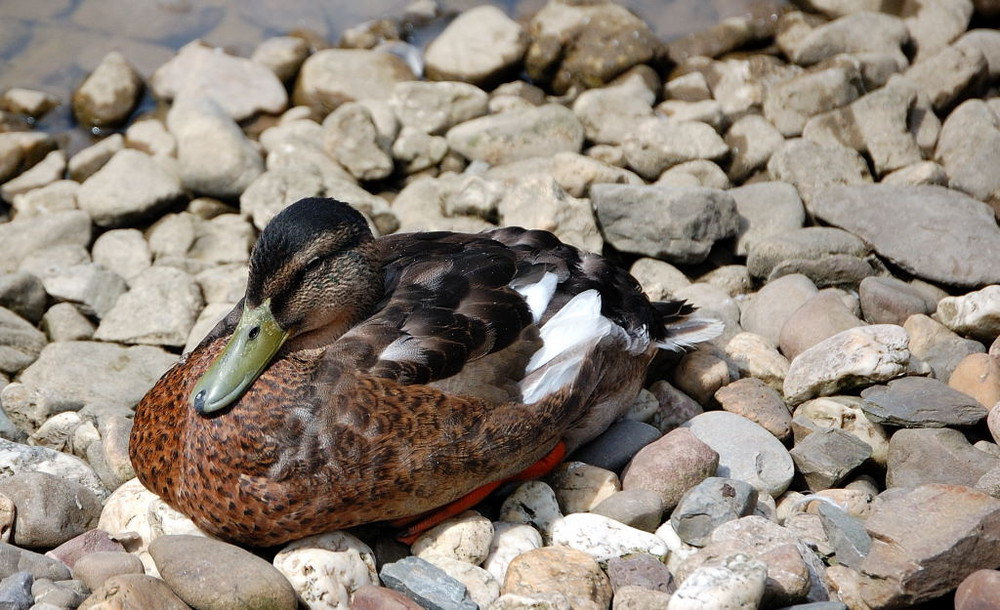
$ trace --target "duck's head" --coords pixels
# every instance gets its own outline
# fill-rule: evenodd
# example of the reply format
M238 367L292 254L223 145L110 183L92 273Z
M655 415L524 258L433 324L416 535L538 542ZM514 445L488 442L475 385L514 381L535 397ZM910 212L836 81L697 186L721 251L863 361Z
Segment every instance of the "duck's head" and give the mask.
M241 317L224 348L195 386L190 401L199 414L210 414L225 408L237 400L265 369L286 342L321 335L327 340L339 336L364 317L380 296L382 287L381 271L376 259L372 234L364 217L348 205L334 199L306 198L293 204L274 217L261 234L251 254L248 283Z

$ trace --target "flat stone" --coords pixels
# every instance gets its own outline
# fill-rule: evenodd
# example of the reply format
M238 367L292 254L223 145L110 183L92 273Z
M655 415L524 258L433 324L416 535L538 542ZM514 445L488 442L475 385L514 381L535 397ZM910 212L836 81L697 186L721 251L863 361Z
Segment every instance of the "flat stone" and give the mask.
M0 481L0 492L12 500L16 508L16 516L13 543L26 548L53 548L96 526L101 510L101 500L94 492L77 482L43 472L22 472Z
M912 65L904 74L909 79L913 81L929 98L935 110L943 113L966 97L980 89L988 73L989 66L985 57L979 49L974 47L953 45L945 47L930 56Z
M582 147L584 135L583 127L572 111L558 104L547 105L481 117L464 122L448 130L446 136L449 146L455 151L472 160L482 160L494 166L532 157L542 157L565 151L578 152Z
M792 427L796 443L800 442L807 435L826 428L835 428L851 434L870 447L872 460L881 466L885 465L889 447L889 436L884 427L869 420L861 408L862 400L854 396L835 396L814 399L803 403L796 408L793 414Z
M861 53L872 52L891 53L906 62L900 47L909 40L909 32L901 18L869 10L852 13L816 27L812 26L802 13L788 13L779 20L776 42L781 50L795 63L802 65L810 65L842 53Z
M830 227L790 228L780 233L756 240L748 250L747 265L749 271L754 277L769 278L778 266L789 261L800 259L813 260L826 258L833 255L842 254L858 257L864 256L868 252L868 248L862 240L843 230Z
M394 590L379 586L366 585L355 590L350 600L350 610L420 610L424 608L410 598Z
M889 323L903 325L910 316L916 314L931 314L936 308L937 301L932 295L916 286L891 277L871 277L863 279L858 288L860 305L866 321L873 324Z
M634 133L641 122L654 116L652 105L656 98L655 93L647 87L647 83L641 78L627 78L615 84L600 88L586 90L579 95L573 104L572 109L583 125L587 140L600 144L620 145Z
M0 372L11 374L17 373L28 366L37 359L46 343L45 335L34 327L31 323L9 310L0 307Z
M7 608L15 609L26 609L32 606L34 602L32 591L32 586L35 578L28 572L17 572L0 580L0 604Z
M886 498L873 512L865 525L872 538L871 551L861 565L861 592L865 601L873 608L910 606L934 599L957 587L968 574L978 569L991 567L1000 549L1000 500L956 485L925 485ZM909 515L908 519L899 519L902 514Z
M16 271L23 260L34 253L56 246L87 246L91 239L92 226L90 216L83 211L72 210L22 219L16 218L8 223L0 223L0 271L7 274Z
M781 494L788 486L794 473L792 459L782 444L764 428L744 417L723 411L710 411L693 418L683 425L719 455L717 476L743 480L754 486L758 491L775 497Z
M111 577L84 602L81 608L95 608L105 604L110 607L124 607L147 608L151 610L186 610L191 608L172 591L170 586L161 579L142 574L125 574Z
M810 118L847 105L859 97L861 88L860 75L856 67L849 64L834 66L820 70L809 71L778 82L766 89L763 105L764 116L785 138L803 135L803 130Z
M813 212L812 199L819 194L827 192L837 185L861 185L872 180L864 159L854 150L840 145L826 144L819 144L803 139L790 139L772 155L767 165L768 172L772 179L791 183L796 187L808 211Z
M789 451L798 470L803 476L809 488L814 491L835 487L866 461L872 454L872 448L852 434L833 428L812 432Z
M571 459L593 465L613 472L620 473L640 449L662 437L659 430L653 426L639 421L622 419L612 425L598 437L579 448L572 454Z
M66 169L66 155L61 149L50 152L38 163L14 178L0 185L0 195L6 202L12 202L15 197L36 189L44 187L62 179Z
M765 384L762 380L753 378L742 378L723 387L715 393L714 398L722 406L723 410L740 415L762 426L778 439L784 441L791 435L791 414L779 392Z
M144 568L140 559L135 555L122 551L98 551L80 557L73 566L73 574L74 578L83 582L90 591L97 591L109 578L124 574L144 574Z
M673 508L687 490L706 478L715 474L719 463L719 454L689 430L684 427L672 431L640 450L632 460L622 477L622 490L644 489L656 492L660 495L664 509L669 510Z
M133 281L132 288L118 299L114 307L106 313L95 333L96 339L132 344L183 346L203 304L200 292L193 278L179 269L162 266L154 266L144 271Z
M778 236L802 227L805 221L805 211L795 187L782 182L761 182L734 188L728 191L735 201L740 220L735 247L737 255L746 255L757 241L773 236Z
M864 322L856 316L849 304L845 302L849 297L840 291L831 289L825 289L812 296L787 319L779 337L779 346L783 354L791 360L806 350L844 330L864 326Z
M653 533L662 523L663 503L658 493L652 490L640 489L632 489L614 492L591 509L592 513L605 516L633 528Z
M475 610L479 606L469 598L466 587L436 566L423 559L416 557L408 557L398 561L381 566L380 577L385 586L400 592L417 601L421 606L447 610L458 609Z
M933 483L944 483L974 487L980 478L999 463L998 458L974 448L960 431L949 428L935 429L901 429L894 433L890 439L886 478L886 487L912 487Z
M975 425L986 417L987 411L979 402L965 394L949 387L939 380L919 377L904 377L882 385L873 386L862 391L863 408L870 419L874 422L909 428L915 427L922 428Z
M816 287L810 279L800 274L793 274L774 279L766 284L743 305L740 323L746 331L760 335L774 347L778 346L782 329L793 313L818 291Z
M822 501L818 506L818 510L823 527L832 545L838 563L856 569L860 569L860 565L870 551L872 542L871 538L867 532L863 521L850 515L839 507Z
M528 596L556 594L564 598L566 606L583 610L602 610L609 607L612 596L612 589L608 578L593 558L583 551L563 546L553 546L529 551L511 561L501 593Z
M767 565L740 553L730 557L722 558L718 565L707 565L699 568L690 574L672 595L669 605L670 610L694 610L698 608L710 607L728 610L740 608L750 608L758 606L763 597L767 575Z
M391 53L364 49L324 49L309 56L302 66L294 88L293 104L313 107L322 117L346 101L387 100L398 82L416 80L413 71L405 60Z
M427 47L424 55L427 77L434 80L452 80L490 84L509 71L521 60L528 47L528 36L524 28L496 7L485 5L462 11Z
M71 578L70 571L68 567L60 561L45 556L4 542L0 542L0 578L6 578L16 573L23 572L29 573L36 579L46 578L55 581L67 580Z
M99 170L88 178L79 189L77 199L81 209L87 212L99 227L118 227L138 222L164 210L179 199L183 193L180 181L177 176L166 170L150 156L136 150L124 149L117 153Z

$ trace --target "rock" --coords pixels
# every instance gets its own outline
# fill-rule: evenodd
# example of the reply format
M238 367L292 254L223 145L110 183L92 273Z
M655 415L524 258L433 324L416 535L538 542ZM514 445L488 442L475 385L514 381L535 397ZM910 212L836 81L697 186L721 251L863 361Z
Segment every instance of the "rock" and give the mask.
M608 517L629 527L649 532L655 531L662 524L663 504L659 494L652 490L640 489L632 489L625 491L619 491L609 496L592 508L590 512Z
M737 255L746 255L757 242L773 236L779 236L803 227L805 219L805 210L795 188L788 184L777 182L762 182L734 188L729 191L735 202L740 219L735 248Z
M605 562L613 557L621 557L635 553L645 553L662 559L666 557L668 549L665 543L654 534L630 527L600 514L588 513L574 513L555 521L552 528L551 537L554 545L567 547L583 551L599 562ZM510 579L510 566L507 578Z
M969 46L955 46L944 47L929 57L917 62L904 72L904 76L913 81L916 86L926 94L935 110L943 113L966 97L982 88L989 66L982 52L977 48Z
M148 118L133 122L125 132L125 143L129 148L133 148L162 159L176 156L176 139L168 130L164 122L158 119Z
M624 78L612 85L582 92L572 105L572 109L583 125L587 140L600 144L620 145L638 129L638 125L645 120L654 116L652 105L656 97L655 92L650 89L646 80L638 74L632 78Z
M987 410L973 398L949 387L939 380L919 377L904 377L891 381L886 385L878 385L862 390L861 395L864 400L862 407L869 418L874 422L909 428L933 428L951 426L972 426L986 418Z
M294 589L281 573L266 561L241 548L219 541L199 536L173 535L159 537L150 543L149 551L161 576L175 593L191 606L208 609L245 608L284 608L295 610L297 601Z
M432 557L443 556L477 565L481 564L487 557L493 535L493 524L479 513L470 510L444 521L422 534L410 547L413 555L430 561Z
M825 69L805 72L799 75L777 82L766 90L763 105L764 116L786 138L801 135L810 118L847 105L859 97L862 84L857 68L849 64L831 66Z
M375 180L387 177L393 171L393 162L388 152L388 143L381 141L371 113L364 105L356 102L348 102L341 105L324 119L324 147L330 156L346 168L351 175L359 180Z
M0 604L7 608L16 609L26 609L33 606L34 601L32 594L32 585L35 579L30 572L17 572L0 580Z
M80 122L86 125L102 128L118 126L126 122L130 114L137 104L143 89L143 84L140 76L135 69L122 54L116 51L112 51L104 57L96 68L73 93L72 102L73 113Z
M183 46L173 58L158 68L152 75L151 87L157 98L176 101L194 95L209 97L227 115L237 122L259 113L278 114L285 110L288 102L286 90L277 76L265 66L245 58L229 55L221 49L208 46L197 39Z
M855 316L854 311L844 302L850 298L838 290L825 289L812 296L787 319L779 338L779 345L783 354L791 360L804 351L840 332L853 328L864 326L864 322Z
M981 477L999 463L996 457L974 448L960 431L948 428L936 429L900 429L890 438L887 462L886 487L912 487L932 483L945 483L973 487Z
M379 51L356 49L325 49L312 54L303 64L294 88L293 101L294 105L305 105L314 108L320 116L324 116L341 104L349 101L384 100L390 97L397 83L415 80L415 75L405 60L393 54Z
M851 396L835 396L827 398L818 398L803 403L795 409L792 425L797 444L809 433L828 428L840 429L853 435L871 448L873 461L880 465L885 465L889 444L888 435L882 426L869 420L861 408L862 399Z
M6 202L12 202L15 197L46 186L62 179L66 169L66 157L64 151L56 150L47 154L44 159L15 178L0 185L0 195Z
M462 11L427 47L424 56L427 78L434 80L453 80L481 84L492 84L503 74L507 73L519 63L528 46L528 36L524 29L498 8L486 5Z
M186 610L191 608L179 598L164 581L152 576L137 574L126 574L111 577L79 607L84 610L96 609L103 606L129 608L147 608L151 610Z
M702 547L708 542L714 529L722 523L751 514L757 506L758 491L746 481L721 477L709 477L686 492L671 515L670 521L675 531L682 541L693 546Z
M773 346L778 346L782 328L793 313L818 291L814 285L805 275L793 274L772 280L751 297L749 302L744 305L741 317L741 325L745 330L763 337Z
M577 461L560 464L547 477L548 483L555 493L560 505L561 511L565 514L589 511L606 498L621 489L618 477L614 472Z
M790 452L797 469L804 477L808 488L815 491L835 487L868 459L872 454L872 448L852 434L836 429L825 429L814 432L796 444Z
M58 451L42 447L35 447L0 439L0 467L11 476L36 472L43 472L55 477L69 481L64 490L73 496L78 490L77 485L84 487L95 495L99 502L108 497L108 492L90 466L77 457ZM72 532L63 541L79 533L74 528L88 528L91 520L89 515L95 508L93 503L85 499L86 492L80 491L79 507L74 499L65 502L66 514L75 516L77 521L66 525ZM38 525L39 536L48 536L47 528L57 524L43 524ZM41 516L36 513L33 519ZM43 506L45 501L38 500ZM33 501L32 506L38 505ZM100 508L98 503L96 510Z
M892 324L903 325L910 316L916 314L931 314L936 308L937 300L925 291L916 286L891 277L871 277L863 279L858 288L860 305L866 321L873 324Z
M55 547L92 528L97 523L101 510L101 501L95 493L80 483L44 472L22 472L0 481L0 492L14 502L16 510L13 544L29 548L50 548Z
M300 601L311 608L347 608L352 595L361 588L378 584L378 579L374 554L368 546L353 536L344 532L331 532L300 539L286 546L275 556L273 564L289 581L296 592Z
M502 584L505 580L507 569L511 561L516 557L526 552L543 546L542 538L538 531L529 525L499 521L494 524L494 535L486 558L482 565L489 572Z
M143 562L136 556L122 551L101 551L87 554L79 558L73 567L73 574L74 578L83 582L90 591L97 591L109 578L125 574L144 574Z
M784 138L779 130L761 115L751 114L742 117L735 121L725 134L724 141L729 147L732 155L728 175L734 181L744 180L757 171L764 168L772 155L777 151L784 142Z
M882 177L881 183L886 185L899 186L922 186L929 185L948 186L948 176L943 167L934 161L921 161L894 171Z
M897 62L905 65L905 60L900 47L909 40L909 33L904 22L900 18L887 14L869 11L863 11L849 14L813 28L802 13L793 12L783 15L779 20L776 42L783 53L795 63L802 65L810 65L842 53L888 53L898 58Z
M478 606L469 597L465 586L446 574L443 570L424 560L417 557L408 557L396 562L387 564L382 567L380 574L382 582L390 588L400 592L417 601L421 606L439 608L443 610L458 609L475 610Z
M673 380L675 386L700 404L706 404L717 390L731 381L728 364L720 351L712 347L699 346L696 350L684 355L674 371ZM679 298L685 298L682 293Z
M692 610L700 608L711 607L721 610L757 607L764 594L765 581L767 576L767 567L760 561L740 554L725 558L717 565L704 566L696 570L685 579L673 594L667 607L671 610Z
M26 115L34 119L39 119L52 110L60 105L60 99L56 96L43 91L15 87L7 90L0 98L0 109L14 113Z
M16 272L8 274L0 275L0 306L33 323L38 323L45 311L46 295L42 282L34 275L22 272Z
M14 272L25 258L34 253L59 245L73 245L82 247L89 245L91 238L91 220L87 213L77 210L72 210L23 219L17 219L4 223L0 223L0 271L7 273Z
M17 373L28 366L37 359L46 343L45 335L34 327L31 323L7 309L0 307L0 372L11 374Z
M588 201L570 196L557 185L551 177L539 176L522 179L505 190L496 207L503 225L523 226L551 231L564 242L586 251L602 251L603 241Z
M622 588L632 586L668 594L674 590L673 578L669 570L662 562L651 556L643 554L637 554L621 558L612 558L608 562L606 571L617 596L621 592Z
M32 586L32 593L34 597L34 601L39 610L45 610L45 604L50 604L58 608L70 608L79 607L86 598L86 593L81 582L73 580L66 583L56 583L48 579L38 579Z
M458 124L487 114L488 95L481 89L473 85L462 82L403 81L395 85L388 102L401 124L427 134L441 134Z
M282 83L289 83L294 78L302 64L309 55L309 48L307 42L302 38L295 36L275 36L264 40L256 47L249 60L264 66L273 72Z
M492 574L476 565L442 555L433 555L426 559L441 569L452 578L465 585L470 599L481 608L486 607L500 596L500 584Z
M657 116L642 120L622 143L626 160L631 168L642 177L651 180L656 179L664 170L681 163L698 159L718 160L728 154L730 148L710 125L696 121L682 121Z
M837 255L846 255L860 258L867 254L868 248L863 241L846 231L830 227L813 227L789 229L781 233L756 240L748 250L747 267L752 276L763 278L773 277L778 269L792 261L801 260L814 260L823 261Z
M264 169L260 153L219 103L208 97L184 97L175 101L167 116L167 127L177 140L177 156L179 173L184 187L199 194L226 199L238 197Z
M184 345L200 310L204 304L199 290L193 278L185 272L175 268L162 266L152 266L136 277L129 292L120 297L113 308L105 315L95 334L96 339L131 344L161 345L179 347Z
M750 377L760 380L770 388L780 392L789 367L789 361L782 355L763 337L753 333L743 332L735 335L727 342L724 348L729 361L736 367L741 377ZM780 431L780 423L778 428L771 429ZM764 427L769 428L770 424Z
M680 428L666 434L660 439L647 445L637 453L622 476L622 490L643 489L653 491L659 494L665 510L671 510L687 490L706 478L715 474L720 460L719 454L689 430L685 428Z
M106 552L121 553L126 551L123 543L132 541L129 536L123 534L120 538L112 538L108 532L94 528L74 538L47 552L46 556L59 560L72 569L80 558L92 553Z
M956 297L945 297L938 302L935 318L954 332L991 343L1000 333L1000 285L990 285L980 290Z
M260 230L281 210L302 198L325 195L324 179L316 169L299 166L268 169L250 183L240 197L241 213L251 217L255 226Z
M51 213L57 211L78 209L76 197L80 184L72 180L63 180L59 179L46 185L18 195L13 196L12 206L17 217L24 218Z
M94 262L100 264L124 279L129 283L151 265L151 254L146 240L138 229L114 229L102 233L95 241L92 247L92 255Z
M950 387L965 395L973 398L983 407L995 405L1000 399L1000 362L990 355L977 353L968 355L960 361L948 381Z
M866 603L875 608L897 607L918 604L938 597L959 585L965 576L978 569L992 566L1000 545L1000 501L980 493L954 485L926 485L890 496L877 506L865 525L873 540L871 551L861 565L861 593ZM898 519L901 514L911 515L909 519Z
M646 23L622 6L604 1L580 5L560 2L549 2L533 16L528 27L531 43L525 57L525 67L532 80L549 83L557 94L562 94L575 86L579 88L599 87L635 65L645 63L655 56L660 47L659 41Z
M831 503L820 502L818 506L818 510L823 527L834 549L834 553L838 563L858 570L861 563L870 551L872 541L865 529L863 521L850 515L845 511Z
M725 173L715 162L699 159L676 164L664 171L656 181L655 185L666 186L700 186L719 189L729 189L732 185Z
M996 592L1000 586L1000 571L993 569L981 569L973 572L964 578L955 591L955 610L993 610L997 607Z
M500 513L500 521L521 524L529 524L535 527L548 539L554 523L562 517L554 491L546 484L540 481L528 481L518 486L504 501Z
M911 35L911 43L915 46L917 53L916 61L920 61L952 42L966 31L973 12L973 3L969 0L942 3L918 1L912 3L916 10L903 19Z
M1000 205L1000 181L990 173L982 173L985 169L998 162L1000 147L1000 120L994 110L981 100L973 99L961 104L948 115L943 124L933 157L943 166L948 178L947 186L995 206ZM969 204L959 204L972 208Z
M56 142L51 135L36 132L22 131L0 133L0 180L8 181L32 167L57 148Z
M422 606L408 597L393 590L379 586L365 585L356 590L351 598L350 610L421 610Z
M861 185L872 180L867 165L857 152L841 145L819 144L803 139L790 139L770 157L767 167L771 179L792 183L797 189L808 211L814 213L812 203L815 196L828 194L836 185Z
M100 265L87 262L76 264L61 265L54 260L52 265L37 271L30 269L27 260L22 268L36 273L41 279L49 295L56 299L76 303L82 311L92 316L99 317L106 315L126 289L126 283L121 277ZM55 253L51 250L31 258L41 263L44 255Z
M662 300L671 298L676 291L691 284L690 280L676 267L663 261L643 256L635 261L629 271L631 275L637 279L650 300Z
M124 149L115 154L102 168L88 178L81 186L77 195L79 206L91 216L95 224L104 227L118 227L135 223L163 211L183 195L181 184L177 176L166 170L150 156L136 150Z
M705 260L713 244L737 233L738 217L735 202L732 197L722 191L700 187L670 187L615 185L595 185L591 190L592 201L606 240L619 250L660 258L677 263L696 263Z
M464 122L448 130L446 136L449 146L455 151L472 160L482 160L494 166L528 158L549 156L563 151L578 152L581 148L584 136L583 127L571 110L557 104L546 105L481 117Z
M613 166L593 158L569 152L555 154L552 159L553 163L551 170L552 176L559 185L571 195L575 197L584 197L589 196L591 185L603 183L639 185L643 183L642 179L632 172L623 168Z
M723 411L712 411L696 416L683 425L719 455L717 476L742 480L751 484L760 492L776 497L787 488L793 475L793 464L788 452L777 439L764 428L741 416Z
M621 473L625 466L629 463L639 450L661 437L660 431L653 426L638 421L627 419L621 419L613 424L604 432L596 438L579 448L571 455L571 459L589 464L596 467L617 473Z
M886 381L904 373L910 358L908 347L908 336L903 328L893 325L873 325L845 330L817 344L798 355L791 363L784 385L784 397L794 405L813 397L833 394L844 388Z
M932 369L936 378L947 382L962 359L971 354L981 353L986 350L980 342L960 337L935 320L925 315L917 314L907 319L904 326L910 336L910 350L913 355L929 365Z
M791 414L780 394L760 380L753 378L744 378L733 382L723 387L715 393L714 397L724 410L744 417L758 424L780 440L785 441L791 434Z
M0 578L6 578L18 572L30 573L36 579L45 578L56 581L66 580L70 578L70 570L62 562L28 550L22 549L10 544L0 542Z
M512 594L532 597L540 595L562 598L567 607L583 610L602 610L608 608L612 597L612 589L608 578L591 555L575 549L561 546L552 546L529 551L520 555L511 562L502 589L504 595Z

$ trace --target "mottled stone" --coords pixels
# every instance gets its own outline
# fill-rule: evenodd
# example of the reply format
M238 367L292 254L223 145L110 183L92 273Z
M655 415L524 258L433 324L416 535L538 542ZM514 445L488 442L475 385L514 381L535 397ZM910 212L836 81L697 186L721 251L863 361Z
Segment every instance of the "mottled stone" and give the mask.
M723 387L715 393L714 397L725 411L735 413L759 424L780 440L785 440L791 435L791 414L780 394L760 380L753 378L745 378L733 382Z
M953 426L972 426L986 418L987 410L973 398L949 387L939 380L919 377L904 377L882 385L873 386L862 391L861 395L864 400L861 406L872 421L894 426L923 428Z
M299 600L311 608L347 608L352 595L364 587L378 584L375 557L370 547L346 532L331 532L302 538L286 546L275 556L273 564L289 581L297 593Z

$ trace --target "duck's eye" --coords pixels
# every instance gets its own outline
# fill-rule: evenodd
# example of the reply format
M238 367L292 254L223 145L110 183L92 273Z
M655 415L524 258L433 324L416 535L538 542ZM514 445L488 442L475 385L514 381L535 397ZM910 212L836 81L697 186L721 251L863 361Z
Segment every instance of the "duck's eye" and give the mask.
M255 340L259 336L260 332L260 326L253 326L249 331L248 336L250 340Z
M311 272L317 269L321 265L323 258L316 256L311 259L306 263L305 268L305 272Z

